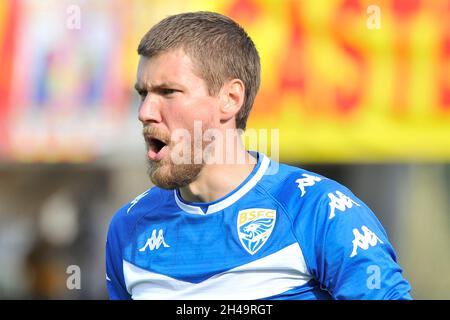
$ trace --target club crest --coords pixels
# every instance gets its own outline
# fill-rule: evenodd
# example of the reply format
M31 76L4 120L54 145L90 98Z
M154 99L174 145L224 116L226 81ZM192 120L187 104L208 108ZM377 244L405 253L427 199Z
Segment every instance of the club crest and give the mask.
M271 209L253 208L239 211L237 219L237 230L240 241L246 251L253 255L266 243L271 234L275 224L276 218L276 211Z

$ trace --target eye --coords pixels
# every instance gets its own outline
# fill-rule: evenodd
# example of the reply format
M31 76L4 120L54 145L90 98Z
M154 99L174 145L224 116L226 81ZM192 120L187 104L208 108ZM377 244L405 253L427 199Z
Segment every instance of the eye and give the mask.
M170 95L176 93L174 92L178 92L178 90L167 88L161 88L160 90L160 94L165 95Z
M142 100L143 100L145 99L147 95L147 91L143 90L142 91L138 91L138 93Z

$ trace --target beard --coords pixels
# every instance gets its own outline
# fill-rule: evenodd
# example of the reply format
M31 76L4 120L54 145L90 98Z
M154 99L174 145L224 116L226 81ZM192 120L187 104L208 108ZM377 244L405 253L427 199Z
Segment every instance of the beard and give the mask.
M159 162L155 162L148 159L148 167L147 172L149 177L153 184L161 188L171 190L178 188L184 187L196 180L202 169L205 163L199 164L174 164L171 160L169 156Z
M159 161L150 160L147 156L148 169L147 167L147 173L152 183L161 188L171 190L187 186L188 185L196 180L205 165L205 160L203 156L200 162L195 158L196 150L201 153L210 142L204 142L203 139L194 139L194 134L193 130L189 130L190 138L189 142L172 141L168 133L165 133L152 127L144 127L144 136L149 135L155 136L164 141L168 141L167 147L169 148L169 152L164 158ZM190 155L188 163L174 163L172 156L172 152L175 152L175 145L179 146L178 143L185 143L183 150L184 149L188 149ZM204 131L205 127L201 129Z

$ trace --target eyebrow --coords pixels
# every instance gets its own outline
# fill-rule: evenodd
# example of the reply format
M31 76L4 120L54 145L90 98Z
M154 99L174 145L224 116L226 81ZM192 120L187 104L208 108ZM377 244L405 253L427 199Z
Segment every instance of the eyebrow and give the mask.
M149 86L150 91L157 91L160 89L165 89L173 87L179 87L181 86L177 84L169 81L170 82L163 82L159 84ZM134 86L135 90L138 92L148 91L146 87L138 83L137 82Z

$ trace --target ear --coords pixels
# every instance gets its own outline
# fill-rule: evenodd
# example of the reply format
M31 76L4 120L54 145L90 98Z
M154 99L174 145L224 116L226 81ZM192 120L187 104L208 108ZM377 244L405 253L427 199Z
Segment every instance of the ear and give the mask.
M222 87L220 93L220 98L221 102L220 107L220 122L226 122L234 118L241 108L242 107L245 95L245 87L243 82L239 79L233 79L226 82Z

